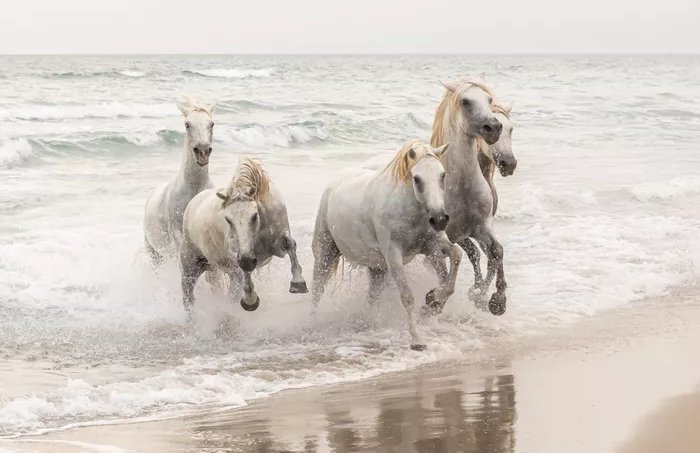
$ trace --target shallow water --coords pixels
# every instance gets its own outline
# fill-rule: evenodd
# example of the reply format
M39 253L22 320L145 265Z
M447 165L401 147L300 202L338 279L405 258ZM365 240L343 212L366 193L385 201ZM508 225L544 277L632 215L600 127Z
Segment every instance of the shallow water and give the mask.
M617 305L660 294L695 279L700 250L700 152L700 57L432 56L311 56L43 57L0 57L0 358L9 372L0 375L0 436L11 436L81 423L174 415L201 405L234 406L284 389L357 379L447 358L468 359L487 337L535 334ZM467 262L445 314L420 326L430 348L426 354L408 351L403 310L393 288L387 289L377 325L371 326L364 301L366 280L363 271L346 269L324 300L317 320L309 317L309 297L288 294L289 272L287 260L278 260L255 276L262 303L258 312L248 313L201 287L198 291L198 324L185 329L176 263L168 263L156 274L141 260L143 206L152 187L171 178L178 168L184 127L173 101L177 93L192 93L218 102L211 172L216 183L225 184L242 154L260 157L286 197L306 279L311 277L310 237L322 187L340 170L379 155L388 157L409 137L428 138L433 113L442 93L437 80L484 74L501 99L514 102L514 150L520 163L513 177L497 179L500 199L497 227L504 249L510 311L500 319L475 310L465 296L472 279ZM419 261L409 266L415 294L424 294L436 281Z

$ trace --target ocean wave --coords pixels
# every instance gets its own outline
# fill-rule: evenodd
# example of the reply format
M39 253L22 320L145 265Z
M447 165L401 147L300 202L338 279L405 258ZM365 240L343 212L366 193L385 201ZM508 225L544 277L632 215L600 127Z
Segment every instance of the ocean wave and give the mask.
M116 70L86 72L76 71L48 72L37 72L33 75L43 78L54 79L88 78L105 77L118 77L139 78L144 77L148 74L145 72L133 70Z
M224 131L220 133L215 137L227 143L240 144L254 148L277 147L292 147L313 142L328 142L330 138L325 122L319 121L306 121L306 122L265 126L258 123L242 125L230 131Z
M152 104L136 103L106 102L99 104L73 105L27 105L19 107L10 107L0 108L0 120L9 121L41 121L88 118L135 118L140 117L149 118L168 117L177 114L174 104L170 103Z
M212 68L214 69L192 70L185 70L181 72L185 75L205 77L218 78L233 78L237 79L252 78L263 78L270 77L273 73L273 69L239 69L233 68L229 69L223 68Z
M123 71L117 71L117 73L123 76L133 78L139 78L143 77L147 75L147 73L138 71L129 70L125 70Z
M19 138L21 139L11 139L0 143L0 168L10 168L22 163L34 154L34 150L28 140Z
M657 181L640 184L628 188L628 192L636 199L640 201L666 200L688 195L693 195L700 194L700 178L695 175L691 175L677 177L667 181Z

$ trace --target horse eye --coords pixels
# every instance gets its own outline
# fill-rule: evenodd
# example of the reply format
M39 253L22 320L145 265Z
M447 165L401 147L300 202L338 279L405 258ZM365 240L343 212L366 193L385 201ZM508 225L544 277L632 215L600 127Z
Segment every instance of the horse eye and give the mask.
M446 175L446 174L447 173L443 172L440 177L441 181L444 182Z
M492 104L493 102L493 97L489 96L488 99L489 104Z
M189 129L191 126L190 122L186 122L185 125L186 129Z
M226 221L229 225L229 226L233 226L231 219L227 216L224 217Z
M414 176L413 179L415 185L420 189L422 182L421 178L418 176Z
M256 223L258 219L258 214L256 213L254 213L251 218L251 223Z
M463 99L462 98L461 103L464 106L468 106L470 103L471 102L467 99Z

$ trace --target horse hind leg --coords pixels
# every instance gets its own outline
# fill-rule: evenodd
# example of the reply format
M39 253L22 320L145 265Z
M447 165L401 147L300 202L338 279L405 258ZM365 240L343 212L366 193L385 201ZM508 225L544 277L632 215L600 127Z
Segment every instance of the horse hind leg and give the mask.
M336 271L340 261L341 253L328 231L321 232L317 232L314 237L313 249L314 261L312 288L313 309L316 309L324 292L325 288L329 279Z
M369 268L369 287L368 300L371 306L376 306L378 302L379 297L383 288L387 272L385 270L378 268Z
M165 260L163 256L155 250L155 248L149 243L148 239L144 236L144 242L146 257L148 262L154 267L159 267Z

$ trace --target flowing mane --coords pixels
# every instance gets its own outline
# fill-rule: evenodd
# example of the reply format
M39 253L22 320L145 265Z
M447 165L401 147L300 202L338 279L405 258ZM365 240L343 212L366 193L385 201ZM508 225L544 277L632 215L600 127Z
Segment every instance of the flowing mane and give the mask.
M446 143L449 130L454 127L454 123L455 115L451 115L450 112L457 111L463 93L470 88L475 87L480 89L487 93L491 98L495 96L491 88L482 81L473 79L460 81L457 89L453 91L446 89L442 101L437 107L433 124L430 146L436 147L441 146Z
M269 194L270 188L270 180L266 171L260 161L248 158L242 158L239 163L236 174L226 189L226 194L228 198L224 204L226 205L243 197L252 197L257 202L264 201Z
M186 116L188 113L196 111L202 112L206 114L211 117L213 116L213 105L206 105L189 95L183 94L178 96L177 103L178 109Z
M386 166L383 172L390 172L392 181L396 185L407 182L410 176L411 169L423 158L429 156L439 159L431 150L424 145L417 139L413 139L404 144L403 146Z

